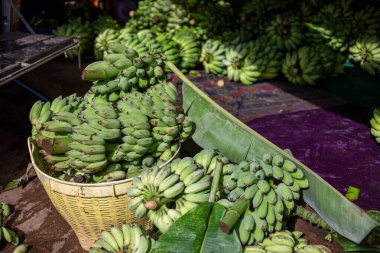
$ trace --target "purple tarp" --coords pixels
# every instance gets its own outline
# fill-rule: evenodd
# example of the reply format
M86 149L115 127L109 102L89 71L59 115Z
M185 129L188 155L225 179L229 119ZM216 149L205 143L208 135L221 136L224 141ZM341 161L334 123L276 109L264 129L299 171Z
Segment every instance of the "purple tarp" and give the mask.
M326 109L317 109L267 116L250 121L247 125L283 149L289 148L295 157L317 173L344 195L349 186L354 186L361 189L359 200L354 203L365 209L375 209L380 210L380 147L370 135L369 121L372 114L371 110L354 106L342 106Z

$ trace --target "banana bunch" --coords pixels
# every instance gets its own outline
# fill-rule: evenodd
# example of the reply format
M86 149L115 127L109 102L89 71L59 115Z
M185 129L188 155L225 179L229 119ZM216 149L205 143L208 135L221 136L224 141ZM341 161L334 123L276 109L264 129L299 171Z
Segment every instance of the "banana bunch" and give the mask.
M11 215L12 211L10 206L8 204L4 203L0 203L0 243L1 243L3 238L9 243L11 243L16 246L19 244L19 238L17 234L12 230L3 226L4 224L4 218L5 218Z
M91 27L90 21L83 21L79 16L78 18L71 20L67 23L60 26L53 30L53 34L57 36L68 37L76 36L80 37L79 52L85 54L91 50L93 43L93 33ZM74 48L67 51L66 52L67 57L71 60L75 59L77 56L77 48Z
M143 126L151 126L151 133L153 138L153 142L150 147L151 155L159 158L158 164L161 165L171 158L174 153L178 148L178 142L186 140L191 134L193 130L193 123L182 114L179 113L176 106L177 94L176 87L171 83L160 83L151 87L147 91L145 95L137 92L133 93L125 94L123 104L126 103L135 110L139 111L149 118L149 123Z
M380 143L380 109L376 108L375 108L373 113L373 117L370 121L371 129L371 133L375 138L377 143Z
M178 43L174 41L170 35L165 33L161 33L157 35L156 40L156 41L162 45L161 50L162 51L159 51L166 60L171 62L176 65L180 62L180 47ZM170 69L168 69L165 65L165 69L168 73Z
M226 74L226 70L223 61L225 57L225 48L222 42L218 40L210 39L203 44L200 59L204 67L206 73L212 73L219 76L223 76Z
M104 15L99 15L97 19L94 21L92 26L94 31L95 35L102 33L104 30L109 29L120 30L120 26L118 25L117 21L110 16Z
M137 51L126 47L119 43L112 43L108 45L111 52L106 54L103 61L98 61L90 64L83 70L82 79L96 82L91 91L96 94L102 94L112 92L119 89L128 92L132 88L145 89L151 85L154 85L166 79L166 76L164 70L161 66L163 63L155 59L153 55L147 54L141 57L139 55ZM108 80L114 78L115 80L108 81Z
M240 76L240 80L243 84L248 85L263 79L272 79L278 76L281 68L281 61L282 53L278 49L273 42L265 37L261 37L254 42L249 43L249 52L244 61L244 65L241 70Z
M118 118L118 113L108 101L99 97L94 97L90 104L81 112L81 116L84 122L80 125L73 127L73 132L70 137L75 141L69 144L71 150L65 153L69 160L64 162L63 170L71 168L86 174L95 174L105 169L109 163L107 156L106 142L115 142L121 138L121 124ZM112 178L106 181L110 181L114 179Z
M139 177L135 177L133 181L133 187L129 189L128 194L132 199L128 206L129 210L135 210L136 217L140 218L147 215L151 220L160 230L163 234L167 230L174 221L199 204L208 200L211 185L210 176L205 174L206 170L196 163L192 157L186 157L182 159L175 159L167 166L160 169L156 166L149 170L143 171Z
M243 43L231 43L233 44L227 46L225 59L223 61L224 64L227 68L227 75L230 80L233 81L237 82L241 80L240 77L243 68L245 67L245 72L251 71L254 72L254 75L257 75L257 71L256 67L252 68L248 68L245 63L246 56L249 54L249 49L247 44ZM251 76L246 73L247 77L251 78ZM254 77L253 74L252 77Z
M153 138L157 146L153 155L153 156L162 155L167 145L177 145L177 143L186 141L191 135L195 126L192 121L178 110L176 106L177 96L177 89L175 85L170 82L167 83L161 83L147 90L147 95L151 100L151 105L149 113L150 119L150 123L152 126Z
M367 6L361 10L354 12L354 14L352 18L352 34L356 35L360 34L366 36L375 36L379 34L380 32L380 25L378 21L380 18L380 9L375 7L376 6Z
M105 28L107 29L102 29L102 31L100 31L95 39L94 47L94 51L95 59L98 60L103 60L104 54L108 49L108 44L117 41L119 36L119 32L118 29L112 28Z
M353 61L359 63L361 68L370 74L373 75L380 73L380 43L378 38L374 37L363 37L363 38L356 40L355 44L349 48L349 58Z
M76 93L62 99L62 96L58 97L51 102L44 103L38 100L32 107L30 113L30 120L32 124L32 136L39 146L44 148L39 151L42 157L53 170L61 171L59 168L68 158L63 154L70 149L68 144L72 142L70 135L72 132L72 127L80 125L82 121L79 116L80 112L83 110L84 102L82 98L76 96ZM44 146L46 141L47 141L52 145Z
M154 245L155 241L151 238L143 233L142 229L137 225L122 224L121 228L115 226L110 229L110 231L102 231L100 238L96 241L94 246L90 248L89 253L106 253L110 252L119 253L123 252L128 253L148 253Z
M158 208L159 209L152 211L151 209L147 214L147 216L152 222L158 228L161 233L165 233L168 230L172 223L182 216L180 212L175 209L168 208L167 205L162 205L162 206Z
M121 124L121 131L123 135L122 139L122 143L118 146L116 151L111 154L112 160L116 162L122 159L131 162L140 160L144 155L150 151L153 143L151 128L148 117L142 113L139 109L135 108L131 103L121 100L117 102L117 107L120 112L118 119ZM134 92L126 94L134 99L139 100L143 97L143 93ZM138 165L140 165L142 161L140 161Z
M107 59L113 55L121 55L123 51L128 61L132 63L127 67L122 70L120 77L119 88L123 91L129 91L131 87L136 88L140 90L144 90L150 86L157 84L166 80L166 74L162 66L163 62L155 59L153 55L147 54L140 56L137 51L128 48L124 48L121 44L116 44L111 49L115 54L110 55ZM117 51L115 46L120 46Z
M152 126L153 139L156 146L155 152L152 156L159 156L166 150L167 150L171 143L178 143L178 139L182 134L182 124L185 120L185 116L179 113L176 106L177 96L177 90L176 86L169 82L167 83L161 83L148 89L146 95L146 101L149 101L149 106L145 107L147 115L150 117L150 123Z
M179 35L173 37L174 41L179 44L179 52L180 58L179 67L185 72L197 66L200 57L201 51L201 46L199 41L193 36L189 34L179 34Z
M148 29L147 29L139 31L136 35L138 40L147 48L149 53L153 54L157 54L161 52L162 45L156 39L156 34L152 31Z
M289 160L284 160L282 156L277 155L273 157L269 154L265 154L261 160L254 160L250 162L243 161L239 164L228 164L223 167L223 185L228 201L233 202L241 198L251 200L251 208L247 209L240 223L236 229L243 245L250 245L256 242L261 242L268 233L275 231L281 231L283 224L283 217L290 214L295 206L295 202L300 198L301 190L308 187L308 182L301 170L297 168L295 164Z
M266 28L266 32L271 40L276 43L277 47L282 50L287 50L287 51L295 49L302 43L303 39L303 33L301 29L301 25L299 20L293 16L285 16L277 15L270 23Z
M292 52L288 52L285 57L282 67L282 71L286 78L291 82L297 84L308 84L313 85L319 80L327 76L331 76L343 73L343 63L342 65L343 58L339 53L335 53L332 49L327 46L323 45L315 45L317 46L304 47Z
M260 243L256 246L248 246L244 248L244 253L294 253L292 252L299 253L331 253L331 251L326 247L322 245L309 245L307 240L302 237L302 232L296 231L292 232L288 231L280 231L282 232L277 232L270 234L268 238L266 238Z

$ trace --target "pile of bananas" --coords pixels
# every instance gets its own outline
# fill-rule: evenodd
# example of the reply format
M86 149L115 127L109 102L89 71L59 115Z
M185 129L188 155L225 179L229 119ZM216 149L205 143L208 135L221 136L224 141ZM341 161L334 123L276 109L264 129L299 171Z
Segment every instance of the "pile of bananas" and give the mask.
M372 75L376 75L376 74L380 73L380 40L376 37L365 37L357 40L349 49L349 58L354 62L359 63L360 67L367 72Z
M11 206L5 203L0 203L0 242L1 244L3 238L4 238L6 242L11 243L16 246L18 246L14 249L13 253L24 253L28 250L28 246L24 244L19 244L19 240L20 242L18 235L12 230L4 226L5 220L8 217L12 214Z
M267 238L266 238L260 243L256 246L249 246L245 247L244 252L245 253L294 253L292 252L299 253L331 253L331 251L326 247L322 245L309 245L307 240L302 237L302 232L296 231L291 232L289 231L282 231L280 232L276 232L272 234Z
M377 143L380 143L380 108L375 108L373 113L373 117L370 121L371 129L371 133L375 138Z
M231 208L238 199L248 199L250 203L236 229L243 245L251 245L255 243L262 242L269 233L283 230L283 218L294 211L296 201L300 199L302 189L308 188L308 182L301 170L298 169L294 163L279 156L264 155L263 160L244 161L239 164L230 163L227 158L213 150L203 150L192 158L188 157L174 160L167 166L162 169L155 167L142 173L140 177L134 179L134 187L127 192L132 199L127 208L136 211L136 217L140 218L147 215L163 234L174 221L199 204L208 201L212 177L219 160L222 165L222 177L218 195L218 202L227 208Z
M130 77L123 77L123 72L110 63L103 61L92 64L83 72L85 77L100 78L83 98L79 98L74 95L64 98L58 97L51 103L36 102L31 109L30 117L33 127L32 134L34 139L39 145L40 151L52 174L63 180L78 182L106 182L119 180L139 174L142 169L151 167L155 164L162 167L177 151L180 143L189 138L193 131L193 122L178 110L176 106L177 98L177 88L171 83L166 83L164 72L160 66L150 67L159 79L160 83L150 87L143 93L124 88L120 91L120 83L125 80L129 86ZM139 61L148 64L152 61L157 62L151 55L146 55L140 58L135 50L126 49L125 54L133 58L133 62L123 54L124 59L119 59L133 64ZM101 68L101 64L107 64L108 69Z
M69 37L74 36L80 36L79 51L82 54L87 54L91 49L93 44L93 40L94 36L91 27L91 23L88 21L84 21L79 17L69 21L69 22L60 26L53 30L53 34L57 36ZM74 48L67 51L66 52L67 57L71 60L75 59L78 54L78 49Z
M332 76L343 73L342 57L341 54L334 51L329 47L325 45L315 45L317 46L304 47L292 52L288 52L282 65L282 71L286 78L291 82L297 84L308 84L313 85L319 80L327 76Z
M211 185L210 176L206 174L206 170L191 157L185 157L185 158L173 160L169 165L161 169L154 167L149 170L145 170L139 177L135 177L133 181L133 187L128 191L128 195L133 198L127 207L131 210L135 210L136 217L140 218L146 215L161 232L165 233L173 222L187 212L199 204L208 200ZM202 154L197 156L199 162Z
M95 246L90 248L89 253L107 253L111 252L116 253L148 253L154 245L155 241L150 237L145 235L140 227L137 225L122 224L121 228L115 226L110 229L110 231L103 231L99 239L95 242Z
M206 72L221 76L227 74L230 80L243 83L249 85L264 79L269 79L277 77L281 69L279 65L280 58L287 63L283 70L285 77L292 83L314 84L319 80L331 75L342 74L342 66L348 55L348 47L355 48L359 44L366 44L368 40L372 41L372 37L377 41L369 48L376 49L378 38L373 37L379 34L380 25L376 22L380 16L380 9L376 7L357 4L350 0L345 0L332 2L320 1L304 1L301 5L294 1L279 2L275 1L248 1L236 3L232 1L195 1L191 3L186 1L170 0L152 1L151 6L144 1L138 11L141 16L144 11L148 14L143 17L133 16L131 24L126 25L128 31L136 34L139 30L148 28L155 32L166 32L172 35L177 44L169 52L175 52L173 57L167 59L178 65L185 72L196 67L198 62L202 63ZM291 67L291 57L284 56L293 54L293 61L297 62L297 51L304 47L317 48L323 54L327 52L325 45L336 51L330 54L338 58L331 69L317 64L303 64L304 71ZM368 60L364 53L365 49L352 49L363 53L354 57L352 52L350 58L358 62L363 61L372 63L361 63L362 67L371 74L378 74L377 60ZM259 57L246 57L251 54L242 49L250 44L255 44L259 49ZM215 36L218 34L229 34L227 40ZM140 44L141 40L129 38L135 42L128 46L133 47L135 43ZM137 30L135 24L141 22L146 24ZM235 39L238 35L245 39L236 43ZM166 39L170 36L158 34L158 37ZM197 43L202 42L201 53ZM328 57L326 62L331 62L333 57ZM269 42L271 49L266 48ZM162 55L162 49L157 51ZM284 54L277 54L280 50ZM178 56L177 49L180 51Z
M301 190L308 187L308 182L301 170L297 168L295 164L289 160L285 160L280 156L277 155L273 157L266 153L261 160L256 160L249 162L244 161L237 165L233 164L228 164L223 167L223 185L228 201L233 202L241 198L252 201L249 209L247 209L240 223L236 229L243 245L251 245L256 242L260 242L265 238L267 234L276 231L281 231L283 227L283 219L285 215L289 215L295 207L295 202L300 198Z

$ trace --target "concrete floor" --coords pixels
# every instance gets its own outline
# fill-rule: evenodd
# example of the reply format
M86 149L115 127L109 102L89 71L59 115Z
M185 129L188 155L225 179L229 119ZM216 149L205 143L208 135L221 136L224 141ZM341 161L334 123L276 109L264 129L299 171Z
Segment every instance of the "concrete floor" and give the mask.
M52 205L46 193L35 176L23 189L20 188L0 194L0 202L10 203L16 210L8 220L6 226L15 230L21 237L23 242L31 246L30 253L56 253L83 252L73 231ZM0 112L4 115L0 127L0 138L3 142L0 146L0 157L1 163L0 184L3 184L22 175L25 171L29 162L29 155L27 149L26 140L30 133L30 125L28 117L30 106L39 99L14 83L10 83L0 87ZM79 95L85 94L89 87L89 83L80 80L80 71L75 64L62 61L55 61L44 65L19 79L40 91L50 99L60 95L66 96L75 92ZM297 220L295 224L295 229L305 232L308 240L315 244L324 244L332 249L332 251L338 253L342 251L336 243L331 244L324 240L325 233L305 222ZM0 252L12 252L13 246L2 244L0 248Z

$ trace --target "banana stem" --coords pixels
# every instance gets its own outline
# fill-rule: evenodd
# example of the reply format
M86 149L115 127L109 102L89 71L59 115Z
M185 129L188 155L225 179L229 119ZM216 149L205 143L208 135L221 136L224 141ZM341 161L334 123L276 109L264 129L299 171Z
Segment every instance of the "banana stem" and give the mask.
M156 210L163 205L170 203L174 201L173 199L162 198L158 200L156 199L152 199L144 203L145 208L149 209L150 210Z
M222 161L218 158L217 161L217 165L215 169L213 174L213 178L211 187L211 191L209 197L209 202L215 202L216 192L218 188L221 174L223 165Z
M240 218L245 212L249 206L249 200L243 199L238 199L226 213L220 222L220 226L222 231L225 233L230 233L240 219Z
M158 204L155 200L151 200L149 201L148 201L144 203L144 207L149 210L153 210L157 209Z

